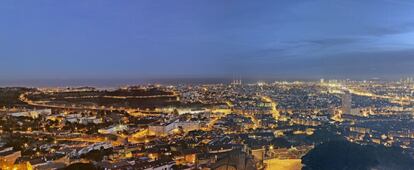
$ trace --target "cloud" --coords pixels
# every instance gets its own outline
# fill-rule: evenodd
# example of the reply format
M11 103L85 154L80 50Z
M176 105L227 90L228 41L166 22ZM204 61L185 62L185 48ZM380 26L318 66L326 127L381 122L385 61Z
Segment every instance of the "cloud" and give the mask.
M308 42L320 45L327 46L338 45L354 43L358 41L358 39L352 38L325 38L327 39L322 39L312 40L308 41Z
M312 68L318 70L320 75L326 76L348 78L368 78L373 77L392 78L396 78L404 76L414 75L414 48L409 50L391 51L365 52L359 52L344 54L333 56L328 56L316 58L307 61L303 66L305 68ZM306 69L301 70L305 75Z

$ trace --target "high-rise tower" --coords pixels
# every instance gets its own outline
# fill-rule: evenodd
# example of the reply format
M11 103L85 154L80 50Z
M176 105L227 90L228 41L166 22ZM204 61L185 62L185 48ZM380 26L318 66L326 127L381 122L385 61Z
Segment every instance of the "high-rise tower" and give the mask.
M350 92L349 91L345 91L342 97L342 114L351 114L352 104L352 96Z

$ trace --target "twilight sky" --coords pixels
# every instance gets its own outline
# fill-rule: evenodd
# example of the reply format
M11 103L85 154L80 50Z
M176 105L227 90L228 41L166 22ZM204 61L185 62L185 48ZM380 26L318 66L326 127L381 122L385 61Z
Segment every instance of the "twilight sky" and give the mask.
M247 77L286 78L351 78L362 79L375 77L388 78L398 78L402 76L414 76L414 2L410 0L246 0L114 0L73 0L67 1L45 0L1 0L0 5L0 80L47 79L97 79L114 78L127 79L131 78L218 77L230 77L235 74Z

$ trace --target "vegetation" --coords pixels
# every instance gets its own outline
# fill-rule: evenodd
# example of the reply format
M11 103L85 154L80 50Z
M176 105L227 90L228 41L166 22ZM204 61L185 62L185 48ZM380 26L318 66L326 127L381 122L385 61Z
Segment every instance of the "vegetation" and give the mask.
M0 88L0 107L29 107L27 104L19 100L19 96L23 93L31 90L27 88L19 88L15 87L17 88Z
M355 170L378 169L413 169L414 165L414 160L410 157L402 152L401 148L387 148L383 146L375 146L369 145L367 146L351 143L347 141L331 141L317 146L302 158L302 164L305 164L304 170L329 170L333 169L340 170Z
M60 170L100 170L93 165L94 164L88 163L77 163L75 164L70 165L67 167Z
M102 149L100 150L94 150L86 154L82 155L81 154L81 158L85 158L89 160L91 160L98 161L98 162L103 160L104 157L109 155L113 153L113 150L111 149Z

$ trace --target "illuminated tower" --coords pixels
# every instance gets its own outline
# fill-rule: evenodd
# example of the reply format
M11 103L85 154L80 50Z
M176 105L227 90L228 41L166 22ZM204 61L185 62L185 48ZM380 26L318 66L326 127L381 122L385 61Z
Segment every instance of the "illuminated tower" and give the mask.
M342 114L351 114L352 102L352 96L349 91L345 91L342 97Z
M241 85L242 83L241 77L240 75L240 79L237 79L233 74L233 78L232 85Z

